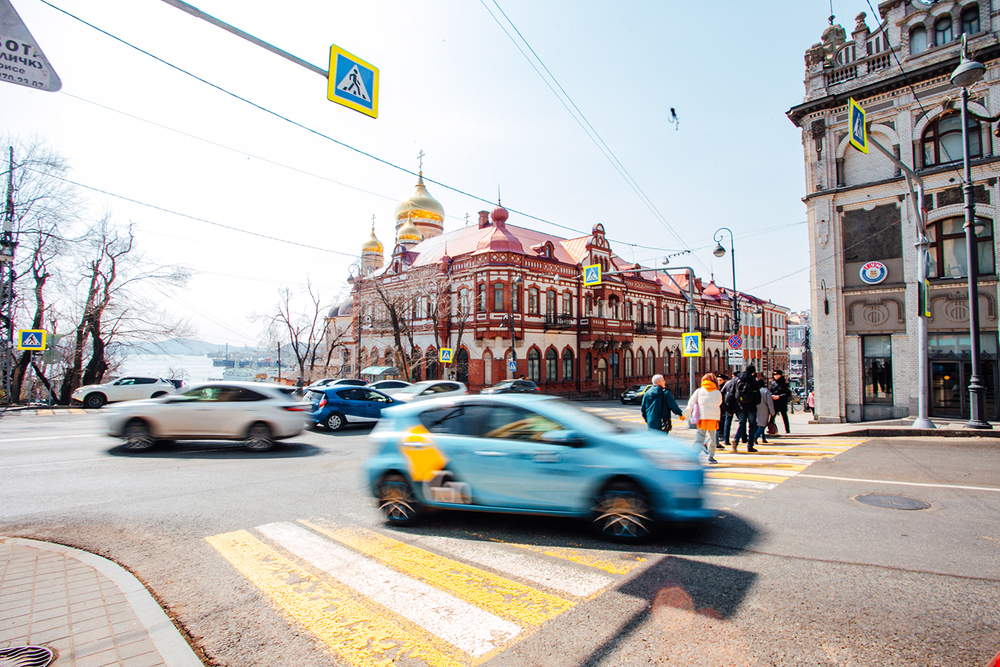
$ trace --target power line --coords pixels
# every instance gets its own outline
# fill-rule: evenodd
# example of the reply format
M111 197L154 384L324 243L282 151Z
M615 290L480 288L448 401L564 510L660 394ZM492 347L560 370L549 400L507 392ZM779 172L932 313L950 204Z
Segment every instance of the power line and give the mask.
M141 53L226 95L243 102L267 114L286 122L307 132L394 169L415 176L419 175L410 170L332 137L228 90L145 50L45 0L38 1L120 43ZM570 231L581 236L588 236L588 233L512 208L508 208L509 212L558 228ZM431 178L424 177L424 180L461 195L491 205L492 201ZM660 250L659 248L630 243L611 238L613 242L632 247L639 247L652 250Z

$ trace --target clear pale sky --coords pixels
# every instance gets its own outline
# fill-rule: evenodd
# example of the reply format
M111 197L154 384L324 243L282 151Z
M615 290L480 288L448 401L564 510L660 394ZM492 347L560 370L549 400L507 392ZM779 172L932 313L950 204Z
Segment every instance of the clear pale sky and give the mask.
M796 310L810 307L801 134L783 114L803 98L804 50L819 40L831 8L828 0L716 4L652 1L404 0L326 1L193 0L198 8L326 70L333 43L380 68L379 118L373 119L326 100L326 80L158 0L51 0L51 4L271 112L295 121L306 130L194 79L37 0L11 0L64 84L53 94L0 82L0 129L25 138L37 135L68 159L76 182L166 211L85 189L94 218L108 210L119 223L134 222L141 247L152 260L189 265L197 274L186 290L163 300L164 309L190 321L203 341L256 344L260 329L247 315L273 311L279 288L303 289L308 279L331 302L344 295L348 269L375 220L376 235L391 252L394 206L411 195L416 177L386 162L416 173L418 152L424 150L424 176L469 195L429 182L428 191L445 206L447 232L495 205L498 187L512 223L564 237L584 235L597 222L604 223L614 251L626 259L653 266L664 254L690 248L693 254L672 259L725 286L732 286L731 260L713 258L713 231L726 225L736 236L737 288ZM518 39L499 6L663 217L654 214L595 145L493 17ZM852 31L856 13L866 11L870 28L879 25L865 1L835 2L836 21ZM383 162L319 136L325 135ZM175 213L239 229L230 230ZM669 123L673 106L680 124ZM558 228L523 213L573 229Z

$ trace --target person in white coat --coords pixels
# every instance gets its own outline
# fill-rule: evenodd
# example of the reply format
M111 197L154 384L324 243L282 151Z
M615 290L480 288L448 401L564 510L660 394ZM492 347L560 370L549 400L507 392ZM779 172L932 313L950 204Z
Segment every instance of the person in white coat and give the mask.
M718 446L718 429L722 413L721 409L722 397L716 376L712 373L707 373L702 377L701 385L692 395L683 414L685 418L696 422L697 432L695 440L695 447L703 446L707 451L709 463L713 464L717 463L714 455Z
M757 421L758 427L756 440L767 445L766 434L766 428L769 423L771 418L776 414L773 396L767 386L762 373L758 373L758 379L760 386L761 401L757 407Z

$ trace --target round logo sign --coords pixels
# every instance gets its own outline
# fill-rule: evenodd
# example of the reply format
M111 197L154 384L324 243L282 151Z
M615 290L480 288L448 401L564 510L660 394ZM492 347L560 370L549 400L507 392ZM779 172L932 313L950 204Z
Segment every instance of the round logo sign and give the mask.
M878 261L872 261L863 265L860 270L860 279L865 283L871 285L880 283L886 279L888 272L886 265Z

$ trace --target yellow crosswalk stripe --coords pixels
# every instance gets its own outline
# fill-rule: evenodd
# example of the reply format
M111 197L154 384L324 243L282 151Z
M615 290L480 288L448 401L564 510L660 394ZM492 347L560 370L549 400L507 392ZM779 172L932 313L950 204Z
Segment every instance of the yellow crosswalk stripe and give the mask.
M777 484L785 481L789 477L783 476L757 474L718 472L712 471L705 473L705 476L714 479L728 479L753 481Z
M531 625L540 625L571 608L573 602L497 575L438 555L415 546L359 528L346 529L329 527L305 520L299 520L302 524L385 564L411 577L425 582L496 615Z
M604 557L599 557L585 551L575 549L555 547L542 547L504 542L507 545L595 568L614 574L628 574L640 567L646 562L646 558L637 556L631 559L627 557L611 560Z
M335 582L315 576L245 531L234 531L205 539L232 565L263 592L281 609L304 626L340 657L357 667L388 667L405 661L421 661L433 667L460 667L468 663L465 654L403 619L391 621L386 618L387 612L381 612L354 599Z

